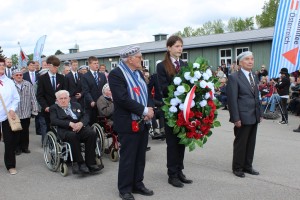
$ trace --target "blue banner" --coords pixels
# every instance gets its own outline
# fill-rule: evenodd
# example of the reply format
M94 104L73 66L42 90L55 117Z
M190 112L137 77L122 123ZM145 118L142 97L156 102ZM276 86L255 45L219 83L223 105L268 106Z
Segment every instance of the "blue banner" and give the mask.
M39 61L41 67L42 58L41 60L41 58L45 42L46 38L46 35L45 35L41 37L40 37L37 42L34 50L33 61Z
M269 78L279 77L280 75L279 73L281 68L286 67L289 71L289 73L299 70L299 54L300 32L300 25L299 4L299 0L282 0L279 4L274 32L271 53L269 73Z

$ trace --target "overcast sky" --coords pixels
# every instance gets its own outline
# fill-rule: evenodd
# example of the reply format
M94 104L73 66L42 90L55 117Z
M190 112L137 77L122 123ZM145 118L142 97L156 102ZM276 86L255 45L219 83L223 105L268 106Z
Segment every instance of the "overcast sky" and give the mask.
M249 17L261 14L264 0L174 0L154 0L150 1L142 0L54 0L50 1L38 0L8 0L1 1L0 12L0 44L4 54L8 57L15 53L19 54L18 40L26 54L33 53L37 39L43 35L47 35L46 41L43 54L48 56L55 53L59 49L65 53L77 43L81 51L91 50L154 41L153 35L159 33L173 34L178 31L182 31L184 27L190 26L196 29L206 22L221 19L225 21L233 17Z

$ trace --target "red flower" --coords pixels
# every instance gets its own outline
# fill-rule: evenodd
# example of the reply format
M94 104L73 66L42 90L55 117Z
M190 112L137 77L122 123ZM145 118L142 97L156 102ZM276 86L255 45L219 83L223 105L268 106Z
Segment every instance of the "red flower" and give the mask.
M137 121L133 120L132 123L132 131L134 132L138 132L139 130L139 123Z
M194 132L187 132L186 135L188 138L193 138L194 136Z
M199 119L202 118L203 114L201 112L197 111L196 113L195 111L195 117Z

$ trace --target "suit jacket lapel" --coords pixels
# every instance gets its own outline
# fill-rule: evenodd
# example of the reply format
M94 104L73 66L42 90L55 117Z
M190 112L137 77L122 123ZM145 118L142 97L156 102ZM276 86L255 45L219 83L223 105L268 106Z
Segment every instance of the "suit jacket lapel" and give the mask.
M247 78L244 73L240 70L239 72L239 76L241 80L249 89L254 95L255 91L256 90L253 90Z

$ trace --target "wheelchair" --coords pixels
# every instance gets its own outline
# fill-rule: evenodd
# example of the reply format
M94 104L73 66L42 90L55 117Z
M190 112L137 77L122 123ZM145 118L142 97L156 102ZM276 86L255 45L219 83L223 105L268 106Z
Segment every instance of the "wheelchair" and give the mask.
M114 132L111 125L108 123L108 119L105 117L101 117L99 116L98 118L99 124L95 124L96 129L100 131L98 132L101 132L103 140L102 144L102 150L101 148L102 153L109 154L109 157L111 161L116 162L118 161L120 156L119 155L120 145L118 141L118 138L117 133Z
M49 170L55 172L59 170L60 174L63 176L67 176L68 174L68 168L67 163L69 160L73 163L73 158L70 144L68 142L64 142L60 139L57 136L57 128L55 127L51 127L51 131L48 132L45 137L43 143L44 155L44 159L45 163ZM95 152L96 150L96 164L99 166L103 166L102 159L102 151L101 151L103 144L103 136L101 126L99 130L99 125L95 123L91 126L93 129L97 134L96 147ZM81 151L84 158L85 147L84 143L81 143Z

